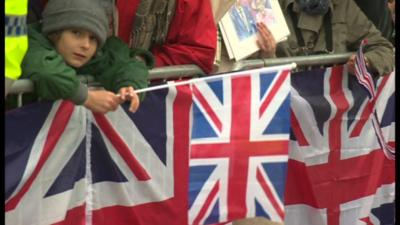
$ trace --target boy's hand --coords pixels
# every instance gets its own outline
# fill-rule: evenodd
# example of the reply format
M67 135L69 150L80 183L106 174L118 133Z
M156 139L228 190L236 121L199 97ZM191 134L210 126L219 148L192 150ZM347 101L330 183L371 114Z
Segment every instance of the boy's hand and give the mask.
M85 107L94 112L100 113L104 114L110 111L115 111L119 105L120 101L119 97L112 92L104 90L89 90L88 94L88 98L84 104Z
M124 87L119 90L119 97L122 102L129 100L131 101L129 110L132 112L136 112L138 108L140 103L138 95L135 92L133 87Z

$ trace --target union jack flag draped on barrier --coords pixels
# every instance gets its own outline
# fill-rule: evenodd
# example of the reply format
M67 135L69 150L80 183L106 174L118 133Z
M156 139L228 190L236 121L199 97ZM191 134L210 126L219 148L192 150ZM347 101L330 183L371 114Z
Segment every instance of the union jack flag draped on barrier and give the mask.
M339 66L333 68L310 71L293 74L291 78L292 91L291 98L292 119L291 124L292 132L288 165L288 171L285 196L285 224L292 225L348 225L365 224L372 225L394 224L394 210L395 162L386 158L373 127L373 113L376 108L383 134L389 145L394 146L395 105L394 94L394 73L376 80L376 100L370 101L368 92L357 80L356 76L347 74L347 67Z
M189 133L189 114L191 103L191 95L189 87L181 87L177 89L163 90L148 94L139 111L134 114L130 113L126 104L115 112L104 115L94 114L82 106L74 106L71 102L63 101L31 104L6 115L6 144L5 157L6 161L5 204L5 220L8 225L68 224L72 225L87 224L101 225L156 224L185 224L187 219L188 155Z

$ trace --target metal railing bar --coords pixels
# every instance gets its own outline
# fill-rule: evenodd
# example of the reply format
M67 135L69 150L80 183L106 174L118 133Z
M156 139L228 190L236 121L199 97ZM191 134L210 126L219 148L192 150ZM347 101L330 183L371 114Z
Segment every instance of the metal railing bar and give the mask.
M294 62L298 67L301 66L330 65L344 63L354 53L350 52L351 53L334 54L303 56L293 57L271 58L263 59L245 60L236 62L232 71L264 67L286 64ZM149 80L165 79L177 79L183 77L191 77L197 75L203 76L206 74L196 65L177 65L175 66L171 66L155 68L149 71ZM17 94L33 92L34 86L30 80L22 79L14 82L10 89L9 94ZM80 76L80 81L87 84L90 86L99 86L92 76Z
M205 73L196 65L179 65L175 66L171 66L155 68L149 71L149 80L160 79L165 79L178 78L184 76L188 76L190 77L195 75L199 75L203 76ZM13 94L28 93L33 92L34 88L33 84L30 80L26 79L21 79L14 82L9 91L8 94ZM99 84L95 81L93 76L79 76L80 81L91 86L99 86Z
M155 68L149 71L149 80L158 79L167 79L180 77L185 76L201 75L205 75L205 73L196 65L178 65L180 66L175 66L161 67Z
M12 85L8 93L8 94L12 94L27 93L33 92L34 88L33 82L31 80L25 79L19 79L21 80L16 80Z
M233 71L263 67L273 66L278 65L290 63L294 62L299 66L306 66L327 65L338 64L346 62L353 53L354 52L348 52L350 53L334 54L315 55L305 56L288 57L276 58L257 59L251 60L245 60L234 63Z

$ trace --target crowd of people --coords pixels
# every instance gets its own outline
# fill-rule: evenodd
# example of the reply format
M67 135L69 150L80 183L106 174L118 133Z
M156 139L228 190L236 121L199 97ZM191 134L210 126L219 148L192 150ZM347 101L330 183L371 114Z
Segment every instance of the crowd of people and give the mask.
M230 71L233 61L228 59L224 45L218 50L218 23L232 6L237 10L230 14L233 20L246 16L241 9L256 6L251 0L212 0L208 1L188 0L121 0L30 0L29 5L27 36L29 43L27 51L23 48L24 57L19 57L21 78L33 81L35 89L32 99L54 100L67 99L78 105L82 105L95 112L104 113L115 110L123 102L130 101L130 111L135 112L144 98L144 94L136 94L134 90L148 87L148 71L154 67L185 64L196 64L207 74ZM240 27L257 33L260 50L250 58L261 58L298 56L333 53L342 53L356 51L362 40L367 39L368 43L365 49L365 61L370 72L376 76L382 76L390 73L394 68L394 0L387 1L373 0L278 0L291 34L286 41L276 43L271 33L265 24L257 20L249 27L244 25ZM95 89L88 87L78 79L78 75L92 75L105 89ZM354 67L354 55L348 59L349 71ZM254 218L257 224L270 223L266 219ZM234 224L251 224L251 220L234 222ZM222 58L219 65L215 66L215 58ZM6 70L6 76L12 73ZM6 69L12 65L6 64Z

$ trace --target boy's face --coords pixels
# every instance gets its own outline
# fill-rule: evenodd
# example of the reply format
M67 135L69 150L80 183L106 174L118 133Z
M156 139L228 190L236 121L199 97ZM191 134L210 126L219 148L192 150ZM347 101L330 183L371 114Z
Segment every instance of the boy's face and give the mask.
M62 55L67 64L73 67L78 68L86 64L94 55L96 51L98 43L96 38L92 33L82 29L66 29L61 32L60 36L56 42L55 40L55 46L58 53Z

